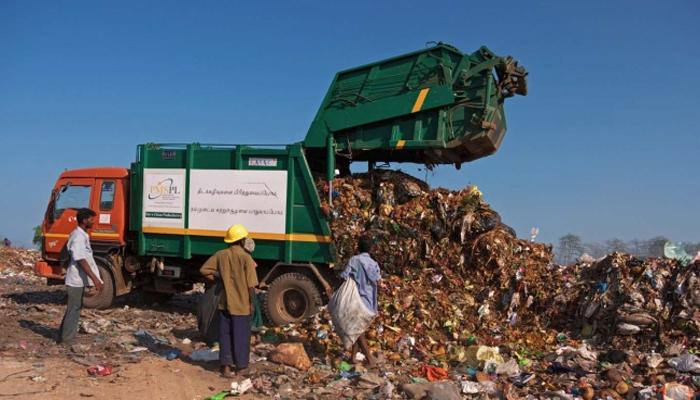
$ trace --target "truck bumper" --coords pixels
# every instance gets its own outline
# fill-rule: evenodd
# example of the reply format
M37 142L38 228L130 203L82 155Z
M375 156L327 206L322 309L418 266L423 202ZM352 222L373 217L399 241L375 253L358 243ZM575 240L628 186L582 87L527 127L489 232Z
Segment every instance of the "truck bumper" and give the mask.
M51 279L55 279L64 280L64 274L62 268L58 265L52 265L47 262L43 260L38 260L35 265L34 268L35 275L46 278Z

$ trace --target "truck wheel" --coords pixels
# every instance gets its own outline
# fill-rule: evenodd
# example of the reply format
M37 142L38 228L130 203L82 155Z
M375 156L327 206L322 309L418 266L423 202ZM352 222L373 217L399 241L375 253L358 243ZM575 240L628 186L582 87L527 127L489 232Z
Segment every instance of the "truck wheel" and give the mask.
M275 325L285 325L289 323L301 321L317 313L322 304L321 294L315 283L303 274L290 272L281 275L274 280L270 285L267 294L264 299L264 306L263 308L268 319Z
M98 293L92 296L85 295L83 298L83 304L85 308L105 309L110 307L115 297L115 290L112 275L108 268L103 266L98 263L98 267L103 284L102 290Z

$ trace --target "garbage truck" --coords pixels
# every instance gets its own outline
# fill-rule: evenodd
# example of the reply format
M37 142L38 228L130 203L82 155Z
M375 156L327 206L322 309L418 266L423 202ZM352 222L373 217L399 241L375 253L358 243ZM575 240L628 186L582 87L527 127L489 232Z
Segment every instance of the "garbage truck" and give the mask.
M134 162L127 167L100 167L62 171L51 192L42 227L42 256L35 266L35 273L51 284L62 284L68 255L65 242L76 225L76 210L87 206L97 213L95 226L88 233L104 285L101 291L84 299L86 307L108 308L116 297L138 290L161 302L176 293L190 290L202 279L198 269L207 258L226 246L222 239L228 226L236 223L245 224L256 244L254 252L261 290L265 292L263 310L273 324L296 322L314 314L325 301L333 280L336 255L329 220L334 214L321 206L333 208L332 181L339 174L349 174L351 162L366 162L370 170L378 163L421 163L430 167L442 164L459 165L493 154L500 146L506 131L504 100L515 95L527 95L527 71L511 57L499 57L484 46L469 55L448 44L440 43L415 52L339 72L335 76L302 142L281 145L148 143L138 145ZM330 185L327 198L316 189L319 182Z

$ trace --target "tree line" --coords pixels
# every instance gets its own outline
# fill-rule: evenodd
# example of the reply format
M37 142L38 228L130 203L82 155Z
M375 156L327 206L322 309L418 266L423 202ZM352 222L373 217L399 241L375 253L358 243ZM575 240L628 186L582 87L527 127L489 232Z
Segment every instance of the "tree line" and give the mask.
M618 238L614 238L603 242L585 242L577 235L570 233L561 237L556 248L556 261L561 264L569 264L574 262L585 253L595 258L599 258L614 252L622 252L631 254L640 257L659 257L663 256L665 243L669 242L668 238L664 236L658 236L645 240L636 239L625 241ZM700 251L700 243L682 243L688 253L693 255Z

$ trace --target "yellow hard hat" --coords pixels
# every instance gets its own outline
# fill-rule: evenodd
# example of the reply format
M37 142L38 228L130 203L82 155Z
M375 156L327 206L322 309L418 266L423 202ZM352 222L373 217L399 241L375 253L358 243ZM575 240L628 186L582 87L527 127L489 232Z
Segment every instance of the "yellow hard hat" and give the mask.
M247 230L243 225L239 224L235 224L228 228L227 232L224 239L225 243L233 243L245 238L249 234Z

